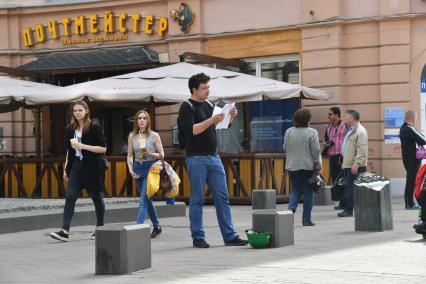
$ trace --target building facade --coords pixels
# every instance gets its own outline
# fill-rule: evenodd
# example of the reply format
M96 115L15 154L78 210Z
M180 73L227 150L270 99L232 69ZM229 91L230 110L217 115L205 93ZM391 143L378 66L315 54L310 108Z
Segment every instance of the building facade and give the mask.
M394 178L402 178L405 174L401 160L401 149L395 136L403 112L410 109L419 112L420 118L417 127L426 130L424 108L420 87L423 68L426 62L426 2L419 0L267 0L196 0L180 1L172 0L70 1L25 1L27 6L13 5L23 1L0 1L0 37L0 66L19 67L49 54L61 52L75 52L93 50L109 50L126 47L144 46L156 52L161 62L178 62L185 51L228 59L241 59L248 63L249 73L330 91L335 95L331 101L303 101L303 105L311 108L313 112L312 124L322 135L327 124L328 107L337 105L344 109L355 108L361 112L361 120L369 132L369 170ZM3 130L4 151L14 155L34 153L33 114L29 109L0 115L0 123ZM155 107L156 128L160 133L168 151L174 151L172 129L176 121L178 105ZM51 107L45 107L42 111L43 139L52 141L52 130L58 117L52 114L58 111ZM108 122L112 130L123 129L122 120L129 116L131 111L118 110L113 114L118 118ZM112 154L118 153L126 130L119 130L123 132L109 136L115 141ZM184 11L189 8L192 16L189 22ZM49 146L43 141L43 153L49 151Z

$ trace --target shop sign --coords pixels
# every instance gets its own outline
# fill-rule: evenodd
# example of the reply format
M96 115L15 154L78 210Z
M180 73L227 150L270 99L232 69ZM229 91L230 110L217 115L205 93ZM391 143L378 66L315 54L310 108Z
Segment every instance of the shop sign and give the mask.
M128 32L138 33L142 32L148 35L152 35L156 34L160 37L164 37L168 27L168 19L164 17L155 18L153 15L131 14L122 13L117 15L110 11L105 11L104 15L99 16L95 14L88 16L77 16L70 18L64 18L60 20L52 20L46 25L38 24L33 28L27 27L23 29L21 33L25 47L30 47L39 43L43 43L50 39L61 39L64 45L72 44L117 41L126 40ZM106 35L99 36L98 34L104 32ZM80 36L76 38L71 38L71 36Z
M426 93L426 79L422 78L421 81L421 93Z
M188 4L184 3L181 3L179 9L180 10L172 9L170 12L170 16L175 20L176 20L181 28L181 31L185 33L189 32L189 28L193 21L194 17L194 15Z

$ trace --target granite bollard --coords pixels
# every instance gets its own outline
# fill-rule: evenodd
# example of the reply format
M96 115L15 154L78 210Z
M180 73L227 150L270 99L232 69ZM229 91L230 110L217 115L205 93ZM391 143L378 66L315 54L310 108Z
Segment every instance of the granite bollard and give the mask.
M277 248L290 245L294 245L294 214L290 211L264 210L255 210L252 215L252 228L257 231L267 231L272 233L271 242L269 247Z
M111 224L96 228L96 238L95 242L96 252L96 275L116 275L127 274L151 267L151 250L150 227L148 224L129 225L125 226L118 224Z
M256 190L252 190L252 208L253 210L264 209L275 209L276 207L276 190L274 189L260 189Z
M354 183L354 203L355 225L355 231L384 231L393 229L393 223L390 190L389 182L372 182L370 186L368 183Z
M333 205L334 203L331 197L331 186L326 186L318 192L314 194L314 205Z

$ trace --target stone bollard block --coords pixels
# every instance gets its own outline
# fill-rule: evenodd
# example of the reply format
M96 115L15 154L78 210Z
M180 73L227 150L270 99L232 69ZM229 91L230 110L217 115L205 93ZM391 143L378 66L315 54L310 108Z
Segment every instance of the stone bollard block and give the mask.
M290 245L294 245L294 214L290 211L263 210L255 210L252 215L252 228L257 231L267 231L272 232L271 242L270 247L276 248Z
M253 210L264 209L275 209L276 207L276 190L272 189L262 189L258 190L253 190L252 193L252 208Z
M387 184L378 190L376 190L363 186L355 184L354 187L354 203L355 225L355 231L384 231L393 229L393 222L391 202L391 196L389 184Z
M324 189L320 190L319 192L314 194L314 205L333 205L334 203L334 202L331 197L331 186L325 186Z
M151 267L151 250L150 227L148 224L141 224L124 226L119 224L110 224L96 229L96 238L95 242L96 252L96 275L116 275L127 274Z

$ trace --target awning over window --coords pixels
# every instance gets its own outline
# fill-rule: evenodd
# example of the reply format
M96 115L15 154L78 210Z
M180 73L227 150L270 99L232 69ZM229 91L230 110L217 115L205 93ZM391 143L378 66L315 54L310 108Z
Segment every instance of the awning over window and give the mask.
M96 49L85 51L79 51L57 52L42 56L35 60L26 64L20 66L19 68L29 71L41 71L64 70L72 69L75 70L81 70L106 67L107 68L133 65L150 65L159 63L158 53L146 47L139 46L137 47L112 48Z

